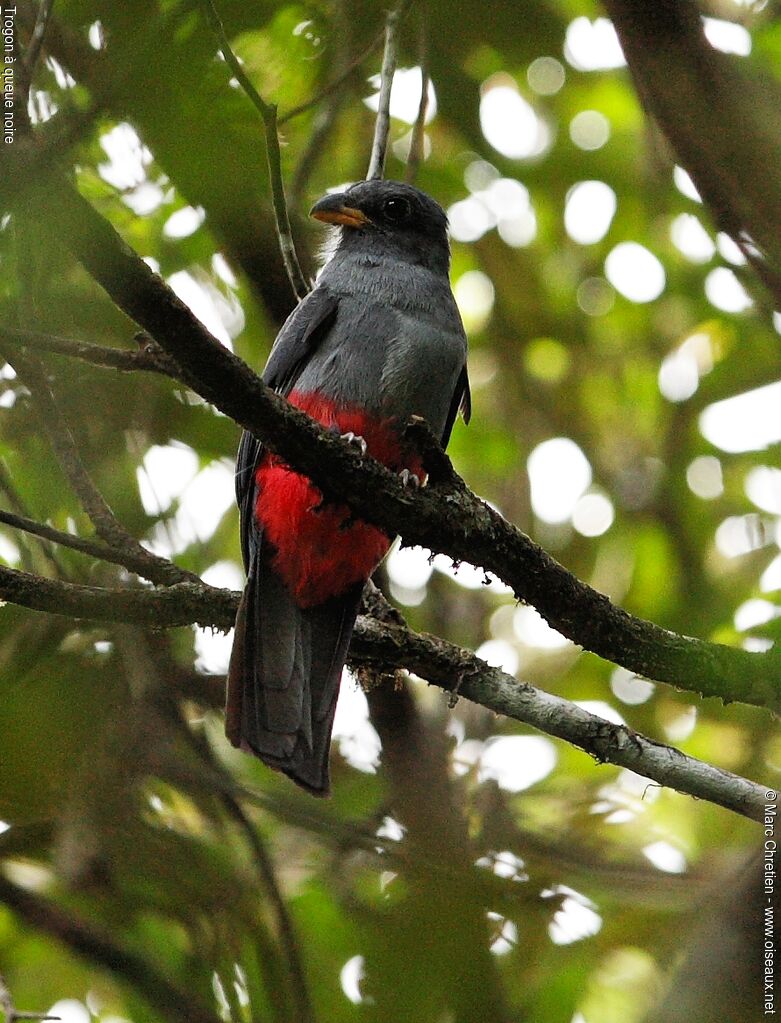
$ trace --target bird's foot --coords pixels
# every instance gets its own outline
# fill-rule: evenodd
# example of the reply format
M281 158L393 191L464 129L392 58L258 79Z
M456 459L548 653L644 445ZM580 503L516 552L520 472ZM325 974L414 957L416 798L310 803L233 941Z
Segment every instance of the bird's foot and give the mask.
M351 431L340 435L342 440L346 441L351 446L355 447L363 457L367 452L367 443L363 437Z
M398 473L399 477L402 483L405 487L410 487L415 489L420 487L421 483L420 479L416 474L405 468Z

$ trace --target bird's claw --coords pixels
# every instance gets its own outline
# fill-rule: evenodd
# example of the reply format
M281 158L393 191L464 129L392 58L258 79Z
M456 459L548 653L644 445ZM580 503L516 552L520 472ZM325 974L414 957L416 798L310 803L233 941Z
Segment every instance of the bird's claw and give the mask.
M399 477L402 483L405 487L420 488L420 479L416 474L405 468L398 473Z
M367 452L367 443L363 437L351 431L340 435L342 439L352 446L356 447L362 456L365 456Z

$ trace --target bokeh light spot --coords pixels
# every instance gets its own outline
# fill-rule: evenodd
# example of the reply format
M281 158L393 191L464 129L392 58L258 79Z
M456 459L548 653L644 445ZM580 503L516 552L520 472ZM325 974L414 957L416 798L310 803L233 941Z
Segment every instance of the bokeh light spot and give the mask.
M163 236L170 239L181 239L192 235L205 220L205 211L203 207L185 206L171 214L163 226Z
M595 71L623 67L626 63L620 43L612 22L600 16L592 22L585 15L576 18L568 25L565 36L564 55L569 64L579 71Z
M395 72L391 88L390 107L390 116L411 125L415 123L419 111L422 89L422 75L420 66L410 68L398 68ZM425 123L427 124L436 116L437 107L436 92L430 78L428 84ZM380 75L374 75L369 80L370 84L379 91L363 100L366 106L376 112L379 106Z
M657 841L644 847L642 851L647 859L660 870L674 874L680 874L685 872L687 866L686 859L682 852L666 841Z
M686 477L688 486L695 495L705 500L712 500L722 495L724 489L722 469L720 460L714 456L707 455L695 458L687 468Z
M562 379L569 370L571 362L569 352L563 343L551 338L533 338L527 345L524 351L524 363L527 370L532 376L549 383L555 383Z
M744 485L747 496L761 510L774 514L781 515L781 469L765 466L754 466L747 474Z
M696 392L701 377L712 370L714 360L712 343L708 333L698 332L688 337L675 351L666 356L661 365L658 378L660 392L670 401L677 402L686 400Z
M527 159L539 156L549 148L552 142L552 136L550 128L518 91L511 79L505 75L497 77L497 84L486 86L480 101L480 120L483 133L490 145L504 156L514 159Z
M468 333L476 333L483 329L489 320L494 302L494 287L489 277L480 270L471 270L461 275L453 286L453 293L464 323L464 327Z
M767 532L763 526L762 521L757 514L731 516L725 519L716 530L715 539L717 548L722 555L727 558L734 558L742 556L764 547L768 542Z
M581 310L588 316L595 317L606 315L613 308L615 301L615 292L612 286L602 277L590 277L583 280L576 291L576 301Z
M655 300L663 292L666 282L665 271L659 259L643 246L635 242L622 242L615 246L605 260L605 272L608 280L620 294L634 303L645 303Z
M527 466L530 481L532 509L539 519L552 524L563 523L569 519L578 501L592 483L592 470L587 458L575 442L565 437L557 437L544 441L535 447L528 457Z
M708 274L705 280L705 293L711 304L722 311L730 313L741 313L753 306L753 301L742 284L731 269L724 267L717 267Z
M703 410L699 420L700 429L704 437L721 450L732 453L760 450L781 441L781 417L778 412L781 407L781 380L714 403Z
M735 628L739 631L746 631L769 622L781 614L781 610L769 601L762 599L754 598L746 601L737 608L734 614L734 620Z
M539 95L554 95L563 87L566 77L565 67L556 59L549 56L542 56L532 61L527 70L527 80L531 89Z
M553 915L553 919L548 928L549 935L554 944L565 945L596 935L602 928L602 919L592 901L567 886L556 885L554 889L543 890L543 896L550 897L564 895L559 908Z
M596 151L606 144L610 136L610 123L606 117L598 111L590 110L585 110L574 116L569 125L569 132L572 142L579 148L585 151Z
M698 203L702 202L701 197L688 172L683 168L676 164L673 171L673 176L674 184L683 195Z
M707 263L714 255L716 248L713 241L698 218L692 214L683 213L679 215L671 222L671 239L678 250L691 262L698 264Z
M576 183L567 193L564 217L565 228L569 236L578 243L585 245L599 242L608 232L617 208L616 194L610 186L600 180L589 180Z
M518 650L505 640L496 639L486 641L477 648L476 655L492 667L497 668L509 675L514 675L518 670L520 661Z
M551 741L539 736L502 736L490 738L487 742L479 761L478 781L494 780L504 790L512 793L523 791L547 777L555 767L557 760L556 748Z
M615 516L613 504L607 496L600 492L592 492L584 495L579 499L572 513L572 523L575 530L585 537L597 537L603 535L612 526Z
M732 21L707 17L703 17L703 23L704 33L711 46L725 53L741 56L749 56L752 49L752 36L746 28Z
M361 1004L364 1000L361 991L361 984L365 977L365 961L362 955L355 955L346 962L340 972L340 984L343 992L349 1001L354 1004Z
M615 696L625 704L633 706L642 704L648 701L655 691L654 683L639 677L634 673L623 667L616 667L611 675L610 686Z
M549 625L536 609L530 606L522 606L515 611L512 622L514 634L523 645L534 649L550 651L560 650L570 645L570 641L564 636Z
M496 224L496 218L482 201L475 196L471 196L466 199L456 202L447 210L451 237L455 240L466 243L475 242Z

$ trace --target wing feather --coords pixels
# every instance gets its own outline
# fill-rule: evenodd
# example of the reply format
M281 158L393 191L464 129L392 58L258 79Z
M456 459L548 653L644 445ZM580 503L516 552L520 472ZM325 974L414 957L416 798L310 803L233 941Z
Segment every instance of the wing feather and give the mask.
M338 296L325 287L318 287L307 296L290 315L278 334L263 373L264 382L280 394L288 394L314 352L322 342L335 322L339 301ZM245 431L241 437L237 457L235 480L236 499L240 512L241 545L245 570L249 572L255 524L254 507L256 497L255 472L262 456L263 446L253 435Z
M455 420L459 411L462 415L465 423L469 423L471 416L471 395L466 364L464 364L456 384L442 436L442 444L443 448L447 447Z

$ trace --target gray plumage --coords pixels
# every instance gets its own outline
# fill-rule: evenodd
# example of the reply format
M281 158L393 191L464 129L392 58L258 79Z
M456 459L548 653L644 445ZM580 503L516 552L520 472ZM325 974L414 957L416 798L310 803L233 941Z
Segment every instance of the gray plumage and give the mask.
M449 254L444 211L424 193L398 182L369 181L323 199L313 208L312 216L340 226L337 246L313 290L291 314L277 337L262 377L279 393L314 393L382 420L394 419L401 430L411 415L421 415L446 445L458 410L469 416L469 392L466 371L466 339L448 280ZM262 445L245 432L239 449L236 488L241 517L242 548L248 579L238 616L228 683L227 733L234 744L252 752L317 795L328 792L328 754L339 683L364 583L354 585L313 607L300 607L274 567L274 549L254 511L264 495L258 493L254 474L263 457Z

